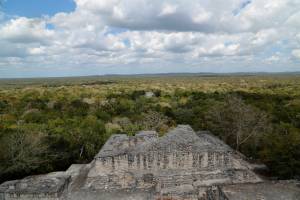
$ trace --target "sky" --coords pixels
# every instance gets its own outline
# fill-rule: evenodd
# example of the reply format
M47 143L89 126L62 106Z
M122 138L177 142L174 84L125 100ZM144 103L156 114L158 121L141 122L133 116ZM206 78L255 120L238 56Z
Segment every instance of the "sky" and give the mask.
M117 74L172 73L181 72L213 72L217 73L236 72L277 72L300 71L300 0L146 0L2 0L0 11L0 78L29 77L83 76L90 75Z

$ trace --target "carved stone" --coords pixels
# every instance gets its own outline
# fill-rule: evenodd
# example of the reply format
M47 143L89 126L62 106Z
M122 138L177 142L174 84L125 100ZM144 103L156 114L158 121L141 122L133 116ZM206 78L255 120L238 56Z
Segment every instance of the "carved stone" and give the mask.
M270 191L275 188L288 199L295 200L299 195L299 188L293 185L284 187L271 182L264 181L253 172L251 165L244 160L242 155L236 152L217 138L213 136L208 132L201 132L195 133L190 126L180 125L162 137L158 137L157 133L152 131L144 131L136 134L136 136L114 135L109 139L91 163L87 165L73 165L65 172L30 177L19 181L6 182L0 186L0 200L17 199L23 200L32 199L54 200L59 199L91 199L112 200L116 199L147 200L169 200L173 199L180 200L230 200L241 199L245 193L245 200L252 195L262 197L259 199L282 199L270 195L266 190Z

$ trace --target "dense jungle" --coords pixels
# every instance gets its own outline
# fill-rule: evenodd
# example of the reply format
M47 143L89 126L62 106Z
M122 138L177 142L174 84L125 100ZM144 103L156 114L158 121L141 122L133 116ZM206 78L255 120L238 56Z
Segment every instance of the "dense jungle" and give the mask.
M236 74L220 75L175 74L171 75L123 76L104 76L65 78L27 79L0 79L0 182L24 177L28 175L38 174L67 169L73 163L89 163L105 142L112 134L119 133L132 135L141 130L156 130L161 136L177 124L189 124L196 130L208 130L219 137L232 147L246 155L250 162L265 164L269 170L268 175L276 179L296 179L300 177L300 74Z

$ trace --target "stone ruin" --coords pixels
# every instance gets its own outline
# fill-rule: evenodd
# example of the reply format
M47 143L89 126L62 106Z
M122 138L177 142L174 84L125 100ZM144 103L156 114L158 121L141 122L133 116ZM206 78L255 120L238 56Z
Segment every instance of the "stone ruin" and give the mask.
M142 131L135 136L119 135L113 135L106 143L90 164L84 165L73 165L65 172L58 172L45 175L28 177L21 180L9 181L0 185L0 200L27 200L31 199L38 200L77 200L84 199L115 200L119 199L130 200L242 200L257 199L271 200L275 199L282 200L295 200L300 199L300 188L298 182L273 182L264 180L254 173L250 164L244 160L242 155L232 149L217 138L206 132L195 133L190 126L181 125L160 138L155 131Z

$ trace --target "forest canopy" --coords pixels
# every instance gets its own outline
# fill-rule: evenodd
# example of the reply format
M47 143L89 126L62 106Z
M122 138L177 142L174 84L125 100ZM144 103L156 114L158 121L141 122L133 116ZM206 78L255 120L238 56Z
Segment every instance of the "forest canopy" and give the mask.
M108 78L100 77L61 79L28 79L23 81L9 80L0 80L0 182L10 179L21 178L25 176L59 170L64 170L74 163L85 163L90 162L101 147L112 134L119 133L132 135L141 130L156 130L161 136L177 124L189 124L196 130L209 130L235 149L240 151L253 161L266 164L272 176L282 179L299 178L300 170L300 76L277 75L269 76L235 76L203 77L199 76L157 77L112 77Z

